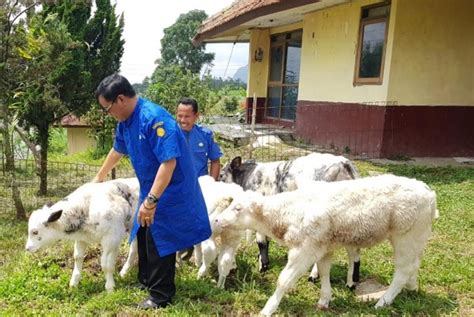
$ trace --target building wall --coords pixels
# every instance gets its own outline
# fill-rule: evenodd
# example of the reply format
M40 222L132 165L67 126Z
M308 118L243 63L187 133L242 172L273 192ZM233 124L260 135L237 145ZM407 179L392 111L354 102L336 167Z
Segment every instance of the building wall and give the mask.
M386 157L415 157L432 156L439 157L462 156L474 156L474 107L460 106L375 106L353 103L342 103L307 101L299 100L297 109L296 136L304 140L337 153L345 153L357 156L373 158Z
M258 97L266 98L267 92L269 62L270 40L270 29L252 29L249 48L249 66L247 92L247 96L253 98L254 94ZM263 60L259 62L254 60L254 53L258 48L262 48L264 56Z
M67 128L68 148L68 154L73 154L87 150L89 148L96 146L96 142L92 138L88 136L88 128L76 127L72 128Z
M392 0L384 65L383 81L381 85L353 85L359 31L361 7L382 2L378 0L355 0L350 2L305 15L303 22L303 36L300 81L296 120L294 129L297 137L338 152L368 157L425 156L474 156L474 77L473 72L474 66L474 23L470 22L474 12L474 1L468 0ZM249 88L259 92L257 105L264 105L267 91L269 38L270 34L294 30L293 25L254 34L250 50L255 51L255 43L267 42L264 61L249 73ZM257 122L270 122L259 118ZM264 115L263 109L258 114Z
M474 13L474 0L454 0L450 1L436 0L396 0L396 17L393 49L388 91L388 100L396 101L400 105L461 105L474 106L474 25L473 21Z
M247 121L250 123L254 93L257 98L256 123L260 123L264 121L266 98L268 85L270 54L270 36L273 34L283 33L303 28L303 24L302 22L269 29L255 29L251 30L251 36L249 48L249 65L246 106L247 104ZM262 48L264 56L262 61L260 62L255 61L254 56L255 52L258 48Z
M356 0L349 3L332 7L305 15L303 23L303 35L301 69L299 93L299 100L325 101L332 102L378 102L387 100L388 80L384 80L382 85L370 85L354 86L353 83L356 59L356 54L358 42L361 7L381 2L377 0ZM384 78L388 78L390 71L391 48L393 35L394 20L391 15L389 22L387 44L384 69Z

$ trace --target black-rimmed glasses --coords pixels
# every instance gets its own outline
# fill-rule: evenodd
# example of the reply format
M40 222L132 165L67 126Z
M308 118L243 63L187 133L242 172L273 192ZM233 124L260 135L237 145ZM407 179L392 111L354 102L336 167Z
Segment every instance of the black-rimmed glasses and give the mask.
M101 107L103 112L105 113L109 113L113 105L115 104L116 100L115 98L114 101L113 101L108 105L105 107Z

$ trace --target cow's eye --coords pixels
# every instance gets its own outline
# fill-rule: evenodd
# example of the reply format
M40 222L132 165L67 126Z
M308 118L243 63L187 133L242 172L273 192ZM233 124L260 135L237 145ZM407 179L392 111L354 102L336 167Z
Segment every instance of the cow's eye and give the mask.
M32 233L32 235L38 235L38 230L33 230Z

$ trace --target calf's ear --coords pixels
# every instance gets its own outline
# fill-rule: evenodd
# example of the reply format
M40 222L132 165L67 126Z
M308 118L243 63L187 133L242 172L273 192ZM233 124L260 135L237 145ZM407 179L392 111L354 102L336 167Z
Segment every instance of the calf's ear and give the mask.
M233 159L232 160L230 166L233 169L237 169L241 166L242 158L239 156L238 156Z
M49 223L57 221L61 216L63 211L64 210L58 210L60 211L53 212L49 217L47 221Z

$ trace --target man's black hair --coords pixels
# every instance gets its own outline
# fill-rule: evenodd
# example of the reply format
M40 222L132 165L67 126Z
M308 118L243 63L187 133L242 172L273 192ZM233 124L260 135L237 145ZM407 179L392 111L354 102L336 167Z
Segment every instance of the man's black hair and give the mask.
M115 101L118 95L123 95L130 98L136 95L135 91L129 81L124 77L120 75L115 73L103 79L96 89L95 94L97 100L101 96L108 101Z
M180 104L189 105L187 106L191 105L193 109L193 112L196 113L198 112L198 104L196 100L192 98L186 97L184 97L179 100L178 105Z

